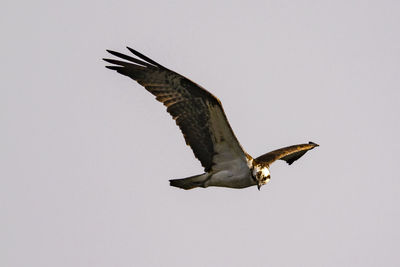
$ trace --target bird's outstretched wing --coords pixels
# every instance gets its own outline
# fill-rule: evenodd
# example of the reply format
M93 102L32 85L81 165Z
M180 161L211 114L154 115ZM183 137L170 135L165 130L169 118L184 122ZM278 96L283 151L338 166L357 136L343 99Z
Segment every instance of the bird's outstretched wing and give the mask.
M111 59L103 59L114 65L106 67L119 73L128 76L143 86L161 102L166 106L168 111L176 122L183 134L187 145L191 147L195 155L199 160L206 171L211 170L215 164L219 164L223 161L240 160L240 162L245 164L246 160L246 155L234 134L227 119L220 102L217 98L200 86L190 80L179 74L166 68L140 53L128 47L128 50L134 54L137 58L122 54L118 52L106 50L111 54L126 61Z
M290 165L295 161L305 154L307 151L312 149L315 147L319 146L319 145L312 142L307 143L309 144L302 144L290 146L278 149L267 153L263 155L256 158L255 161L258 164L265 165L263 166L268 166L274 162L275 161L280 159L285 161Z

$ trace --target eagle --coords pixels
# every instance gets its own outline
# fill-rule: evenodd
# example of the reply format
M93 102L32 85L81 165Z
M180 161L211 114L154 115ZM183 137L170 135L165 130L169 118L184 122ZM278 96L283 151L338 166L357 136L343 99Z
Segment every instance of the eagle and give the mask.
M126 47L135 57L110 50L105 51L120 59L103 58L103 60L111 64L106 67L130 78L136 81L166 106L167 111L173 118L183 134L186 144L190 146L195 156L204 168L204 173L181 179L171 179L169 185L187 190L199 187L205 188L211 186L234 188L244 188L257 185L258 190L270 180L270 165L277 160L284 160L290 165L310 150L319 145L312 142L284 147L267 153L255 158L246 153L237 139L229 123L219 99L199 85L185 77L163 66L132 48Z

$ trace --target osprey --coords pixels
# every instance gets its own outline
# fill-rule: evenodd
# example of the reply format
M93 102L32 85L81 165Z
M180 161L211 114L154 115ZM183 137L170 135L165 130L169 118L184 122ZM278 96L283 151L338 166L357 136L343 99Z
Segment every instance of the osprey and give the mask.
M219 99L197 84L183 76L163 66L131 48L126 48L137 57L133 57L114 51L106 50L111 54L124 60L102 59L114 65L105 67L131 78L136 81L152 94L167 107L167 111L173 118L181 130L187 145L191 147L195 156L201 163L204 168L205 173L186 178L170 180L170 185L184 189L213 186L236 188L242 188L257 185L258 189L271 179L269 167L276 160L284 160L290 165L310 150L319 145L312 142L285 147L267 153L256 158L252 157L245 152L232 131Z

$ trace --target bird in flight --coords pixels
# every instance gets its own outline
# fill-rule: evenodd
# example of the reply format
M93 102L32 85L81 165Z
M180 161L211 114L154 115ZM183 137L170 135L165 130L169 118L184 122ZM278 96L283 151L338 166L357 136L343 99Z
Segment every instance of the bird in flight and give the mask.
M211 186L234 188L244 188L256 185L259 189L271 179L269 168L272 163L277 160L284 160L290 165L310 150L318 146L312 142L284 147L254 158L244 151L230 126L219 99L199 85L185 77L163 66L142 54L131 48L127 48L135 57L130 56L109 50L106 51L122 60L110 59L102 59L113 65L105 66L136 81L152 94L167 107L167 112L171 115L182 132L187 145L191 147L195 156L201 163L204 168L204 173L186 178L170 180L170 185L187 190L199 187L205 188Z

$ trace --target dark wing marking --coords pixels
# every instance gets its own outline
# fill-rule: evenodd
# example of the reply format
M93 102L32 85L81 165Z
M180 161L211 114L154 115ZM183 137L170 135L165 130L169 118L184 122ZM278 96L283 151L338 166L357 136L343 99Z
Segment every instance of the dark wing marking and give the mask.
M295 161L304 155L307 151L312 149L315 147L319 146L319 145L312 142L307 143L309 144L302 144L290 146L278 149L267 153L255 159L255 162L263 165L268 166L278 159L284 160L285 161L290 165Z
M113 65L106 67L131 78L143 86L167 107L167 111L169 112L180 128L183 134L187 145L190 145L195 155L200 161L206 172L211 170L215 160L214 156L218 154L223 155L222 159L229 159L241 157L245 161L246 157L228 122L220 102L217 98L200 86L181 75L170 70L138 52L128 47L129 50L140 59L139 59L113 51L107 50L111 54L125 60L103 59Z

